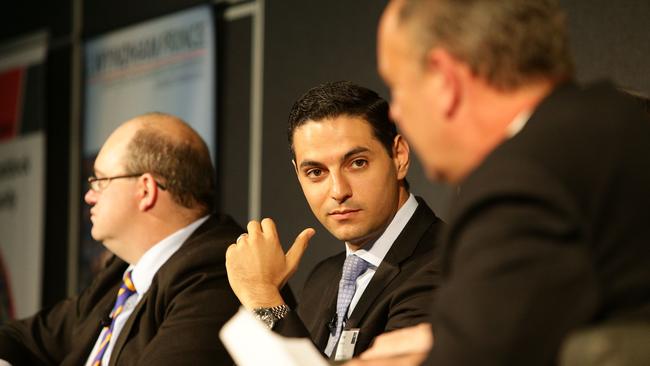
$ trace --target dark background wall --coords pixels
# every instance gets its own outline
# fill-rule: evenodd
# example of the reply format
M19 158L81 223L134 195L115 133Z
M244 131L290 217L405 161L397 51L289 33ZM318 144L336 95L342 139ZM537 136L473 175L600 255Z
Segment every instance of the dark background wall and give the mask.
M577 67L577 78L582 81L589 81L605 78L613 80L622 88L650 96L650 1L644 0L620 0L616 1L598 0L559 0L567 12L570 37Z
M347 79L375 89L388 98L388 92L376 73L375 48L375 31L379 16L387 1L311 0L266 0L264 4L264 55L262 116L263 122L261 216L275 217L282 238L288 244L303 227L316 227L317 233L292 284L298 291L307 273L319 259L343 249L343 245L328 234L313 217L303 197L291 166L286 139L286 118L293 101L309 88L324 81ZM82 71L73 67L72 46L85 38L205 2L196 0L149 0L145 1L107 0L82 1L81 33L73 34L73 0L27 0L19 2L7 2L0 7L0 43L39 29L48 29L51 37L46 70L46 91L47 171L44 282L43 304L50 304L66 295L68 241L71 235L68 229L69 195L79 195L83 192L70 192L69 163L71 154L78 145L79 137L72 126L71 87L72 75ZM561 0L567 11L578 77L582 82L609 77L623 88L650 95L650 3L646 0ZM252 50L250 18L219 22L218 120L219 155L217 159L221 210L232 214L244 225L248 219L250 86ZM414 157L409 179L414 193L423 196L444 219L453 190L427 182L417 161ZM230 2L213 2L217 16L232 6Z

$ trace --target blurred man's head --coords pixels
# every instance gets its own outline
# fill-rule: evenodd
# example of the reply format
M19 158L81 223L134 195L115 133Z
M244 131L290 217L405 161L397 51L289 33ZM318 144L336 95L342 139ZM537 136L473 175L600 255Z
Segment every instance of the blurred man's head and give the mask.
M377 238L390 222L397 211L408 197L405 179L409 163L409 147L403 138L397 134L394 124L389 119L387 102L370 90L345 81L321 85L308 91L293 106L289 119L289 142L298 179L314 215L338 239L347 241L354 247L360 247Z
M426 62L426 53L437 47L445 48L456 58L468 64L471 71L497 89L506 90L516 89L540 78L566 79L573 74L573 64L568 43L564 14L555 0L397 0L397 21L405 26L413 42L411 43L419 55L418 60L423 66Z
M213 168L206 145L197 133L178 117L160 113L150 113L135 118L124 123L110 135L97 156L94 166L94 176L90 178L91 186L85 196L86 202L91 205L92 237L101 242L112 252L131 263L139 258L149 246L187 224L212 211L214 199L214 187Z
M486 108L496 94L514 95L534 85L553 84L572 77L573 71L563 14L554 0L393 0L388 5L381 20L378 37L378 60L380 72L392 92L391 114L418 153L429 173L434 177L455 182L466 172L464 151L467 145L481 144L481 140L468 134L473 127L477 132L484 121ZM514 97L513 103L528 104Z

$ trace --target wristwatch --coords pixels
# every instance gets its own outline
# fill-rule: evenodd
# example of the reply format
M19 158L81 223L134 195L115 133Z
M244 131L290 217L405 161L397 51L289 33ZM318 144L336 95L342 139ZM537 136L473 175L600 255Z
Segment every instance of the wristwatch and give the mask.
M285 304L273 307L261 307L253 309L253 312L256 317L266 324L269 329L272 329L276 322L286 316L291 309Z

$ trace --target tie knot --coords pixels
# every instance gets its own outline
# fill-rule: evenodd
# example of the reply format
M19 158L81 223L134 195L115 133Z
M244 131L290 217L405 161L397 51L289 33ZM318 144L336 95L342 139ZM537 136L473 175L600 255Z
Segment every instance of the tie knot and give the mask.
M342 279L346 281L355 281L368 267L370 264L360 257L353 254L346 257L343 267Z
M122 287L127 291L131 292L132 293L136 292L136 289L133 282L131 277L132 273L132 270L129 270L124 274L123 279L123 283Z

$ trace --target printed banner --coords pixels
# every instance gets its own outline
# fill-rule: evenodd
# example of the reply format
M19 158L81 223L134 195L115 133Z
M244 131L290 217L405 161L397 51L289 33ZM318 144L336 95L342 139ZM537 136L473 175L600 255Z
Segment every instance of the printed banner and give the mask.
M45 149L43 100L44 80L44 64L47 47L46 33L37 33L0 45L0 324L9 319L26 317L37 311L41 305L42 283L42 264L45 199L44 195L45 177L44 154Z
M7 275L0 280L0 299L2 303L0 313L21 318L32 314L39 309L41 299L44 196L44 145L45 141L43 132L38 132L25 136L17 137L10 141L0 144L0 249L4 263L0 263L0 275Z

